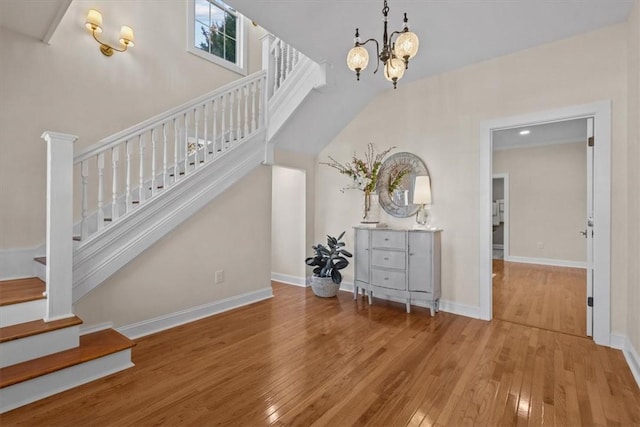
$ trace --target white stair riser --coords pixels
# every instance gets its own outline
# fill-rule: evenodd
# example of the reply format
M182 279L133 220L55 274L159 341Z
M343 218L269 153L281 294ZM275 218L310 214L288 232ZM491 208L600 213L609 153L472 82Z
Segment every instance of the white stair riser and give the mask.
M0 344L0 367L5 367L44 356L73 348L78 347L79 343L79 325L69 327L6 342Z
M46 265L36 261L34 261L35 265L34 272L35 270L36 277L38 277L38 278L46 283Z
M46 299L40 299L38 300L30 301L22 303L4 306L0 306L0 327L4 327L35 320L44 319L46 312Z
M5 412L95 380L134 366L131 360L131 350L127 349L122 351L45 375L0 389L0 414Z

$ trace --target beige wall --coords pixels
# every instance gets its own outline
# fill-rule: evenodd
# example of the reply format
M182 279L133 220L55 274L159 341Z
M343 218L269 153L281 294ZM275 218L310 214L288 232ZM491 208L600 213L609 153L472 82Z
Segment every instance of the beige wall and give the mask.
M49 46L5 29L0 29L0 204L0 249L16 249L36 246L44 242L45 224L45 188L46 156L45 143L39 138L43 131L48 130L79 135L76 151L97 141L242 76L186 52L186 1L75 0L71 4ZM120 25L127 24L134 28L137 44L127 53L115 53L110 59L101 54L96 43L84 27L85 15L90 8L97 8L102 12L104 20L104 39L116 42ZM259 38L265 30L249 25L249 71L261 69L261 45Z
M584 142L501 150L493 151L493 173L509 173L509 240L510 256L580 262L586 261L586 239L577 232L586 226L586 150Z
M629 19L628 47L629 51L628 63L629 83L629 121L628 125L629 139L628 165L629 187L628 191L629 209L628 252L629 265L628 290L628 316L627 320L628 328L627 334L636 351L640 353L640 262L640 205L640 66L640 1L636 0Z
M326 236L322 236L321 240L317 241L314 233L316 196L315 195L315 179L317 160L314 156L276 149L274 159L276 165L302 170L306 173L306 199L305 212L306 214L304 256L311 256L312 252L311 246L315 244L326 240ZM279 271L279 273L285 274L296 275L295 271ZM307 276L311 274L311 267L307 267L303 276Z
M271 246L271 272L283 275L293 276L297 278L304 278L306 269L304 264L306 249L306 173L302 170L273 165L272 172L272 223Z
M116 327L131 324L270 286L270 281L271 197L271 167L261 166L230 188L190 219L174 230L78 302L73 311L84 320L85 325L93 325L105 322L113 322ZM225 280L223 284L214 285L215 272L219 270L224 270Z
M442 240L442 299L478 307L479 147L480 122L486 120L610 99L613 107L612 128L613 177L612 284L612 326L614 331L624 331L626 327L627 228L626 224L627 172L626 146L627 140L627 25L620 24L410 83L400 82L397 91L390 90L375 98L320 154L320 160L326 160L329 154L339 160L348 160L355 151L361 153L369 141L381 148L397 145L397 151L409 151L418 155L426 162L432 177L434 223L444 229ZM354 192L342 193L338 190L347 184L346 178L328 167L318 166L316 180L316 238L354 226L359 222L361 195ZM413 219L387 219L389 223L411 227ZM354 278L351 266L345 273L347 282ZM351 232L349 246L354 246Z

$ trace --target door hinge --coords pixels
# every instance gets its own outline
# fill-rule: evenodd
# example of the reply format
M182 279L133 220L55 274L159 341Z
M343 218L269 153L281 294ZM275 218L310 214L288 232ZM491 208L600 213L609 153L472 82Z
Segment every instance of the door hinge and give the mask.
M588 138L588 145L589 147L593 147L594 145L594 138L593 136Z
M589 307L593 307L593 297L588 297L587 300L587 306Z

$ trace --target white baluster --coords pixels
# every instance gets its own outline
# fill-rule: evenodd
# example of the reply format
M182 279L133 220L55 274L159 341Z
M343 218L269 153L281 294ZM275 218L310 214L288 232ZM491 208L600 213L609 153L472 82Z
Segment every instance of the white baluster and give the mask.
M275 48L273 52L275 66L274 71L274 84L273 91L274 95L276 93L279 86L280 80L280 50L279 45L280 41L278 40L275 44Z
M229 92L229 145L233 144L236 138L233 133L234 130L233 125L233 115L234 91L230 91L232 92Z
M235 91L237 100L236 103L237 108L236 113L236 132L235 137L236 135L236 141L238 141L242 138L241 131L241 118L242 96L242 90L243 89L239 88Z
M81 161L81 190L82 194L81 231L81 240L85 240L88 236L88 186L89 164L88 160Z
M118 168L119 156L119 147L117 146L112 148L112 195L111 199L112 211L112 221L114 221L118 218L119 214L118 205L117 201L118 197L117 190L118 192L117 181Z
M260 93L258 107L258 128L263 129L266 125L264 118L264 111L267 99L266 100L267 94L265 90L264 91L266 81L263 77L260 81Z
M168 175L168 167L167 142L166 123L162 123L163 145L163 163L162 184L165 189L168 187L167 177Z
M249 85L244 85L241 90L243 91L244 116L243 117L243 127L244 131L243 135L246 139L246 137L249 132L249 126L248 107L248 103L250 99Z
M219 99L214 99L212 102L212 133L211 144L212 156L216 157L217 153L217 113L218 109Z
M125 188L126 193L125 196L125 213L129 212L132 203L131 196L131 167L132 149L132 145L128 139L125 143L126 155L126 183Z
M199 145L198 134L199 116L198 109L197 107L193 109L194 123L194 136L195 140L194 163L194 169L195 169L200 166L199 165Z
M103 196L104 182L104 166L105 162L104 157L104 152L97 155L98 179L98 193L97 198L98 202L97 207L97 231L102 230L104 226Z
M178 181L179 175L179 134L178 129L177 118L173 119L174 143L174 163L173 167L174 183Z
M210 157L209 153L210 147L208 140L208 133L209 111L209 103L205 103L203 106L204 120L204 136L203 134L204 145L203 160L207 161Z
M138 138L139 158L139 180L138 184L139 186L138 191L139 203L141 206L145 198L144 183L144 158L145 144L143 134L140 134Z
M220 96L221 106L221 142L220 146L221 154L224 150L226 145L226 135L225 130L226 126L225 123L226 101L226 97L223 95Z
M188 173L189 162L188 145L188 113L184 113L183 117L184 117L184 168L184 172L185 178Z
M157 191L156 178L156 149L157 145L156 136L156 130L155 128L151 130L152 153L151 166L151 198L155 195Z
M291 49L290 45L287 44L285 47L285 58L284 75L284 79L285 81L288 76L290 71L291 59L290 57L291 53Z
M257 81L253 81L251 85L251 131L252 133L256 131L256 105L255 107L256 99L256 88L258 83Z

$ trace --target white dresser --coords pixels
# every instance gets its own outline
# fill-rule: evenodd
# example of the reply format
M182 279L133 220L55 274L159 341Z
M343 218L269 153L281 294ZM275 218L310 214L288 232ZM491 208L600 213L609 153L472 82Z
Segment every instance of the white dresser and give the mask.
M441 230L429 230L355 227L355 260L354 300L361 289L367 291L370 305L372 301L372 294L377 294L405 299L407 313L409 313L412 299L428 303L432 316L437 312L441 291L440 269L441 261Z

